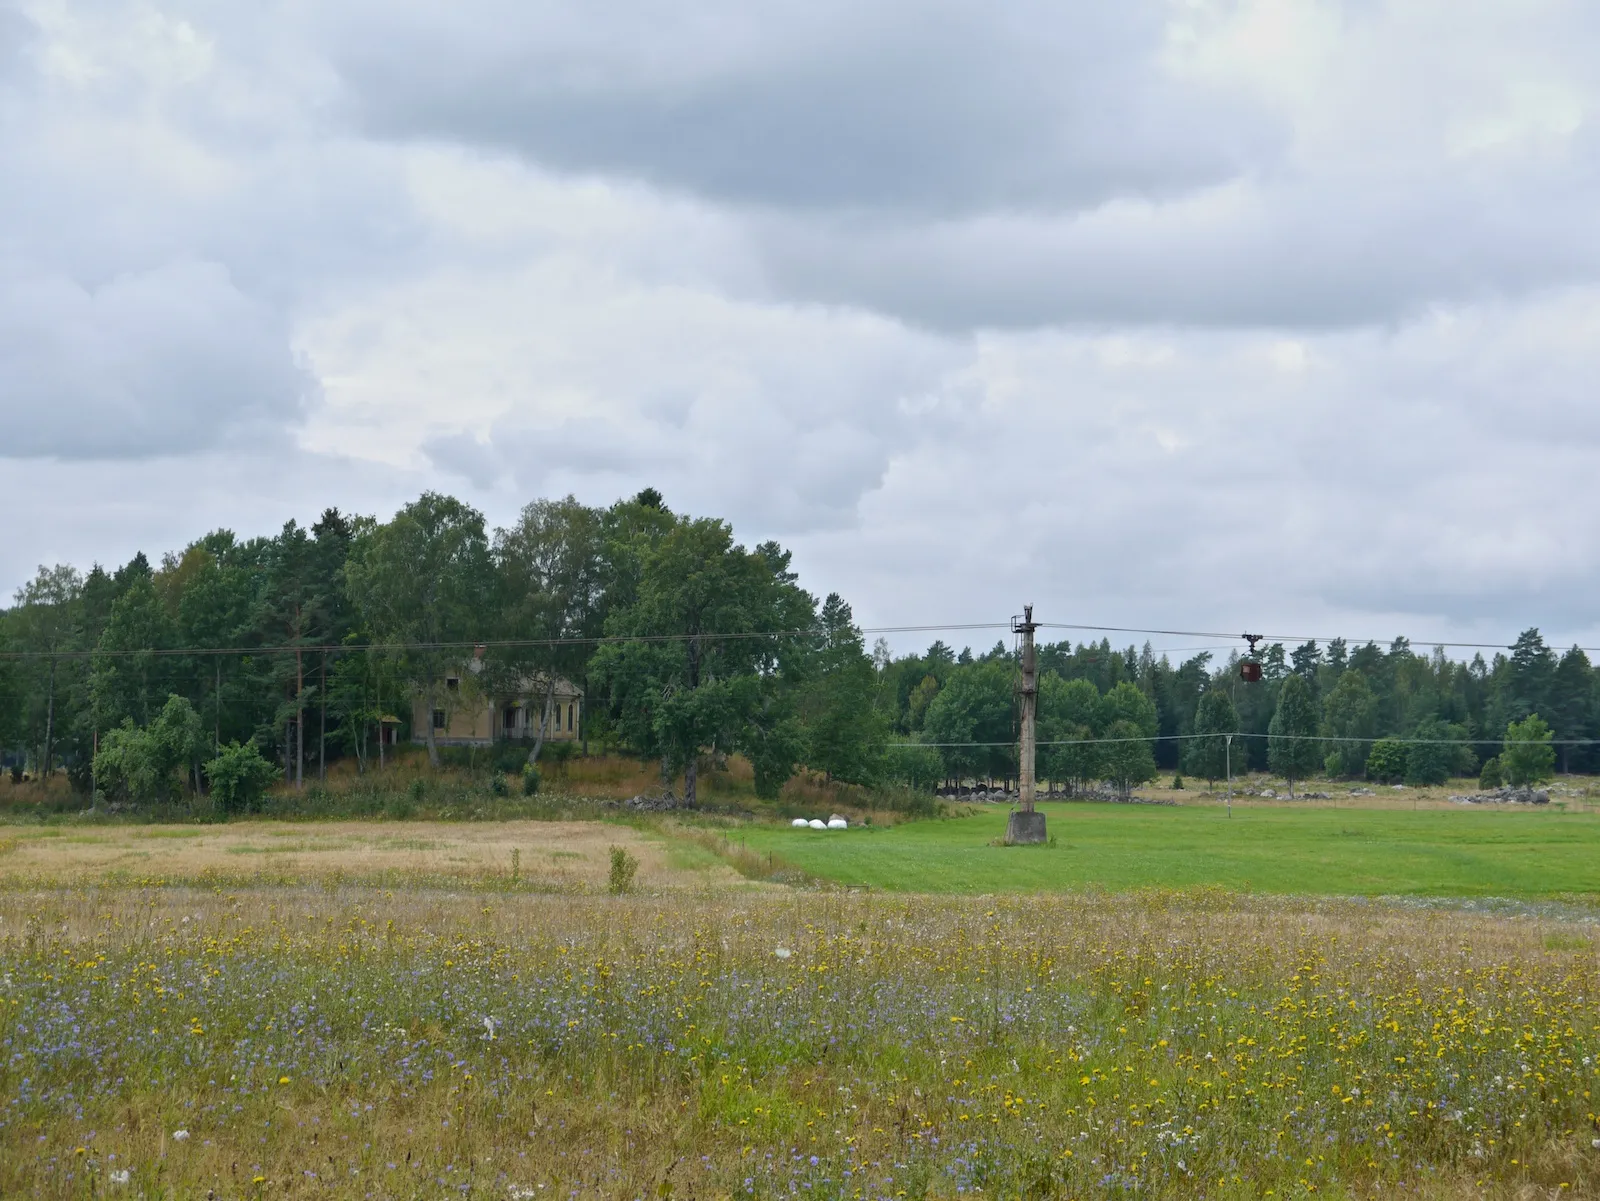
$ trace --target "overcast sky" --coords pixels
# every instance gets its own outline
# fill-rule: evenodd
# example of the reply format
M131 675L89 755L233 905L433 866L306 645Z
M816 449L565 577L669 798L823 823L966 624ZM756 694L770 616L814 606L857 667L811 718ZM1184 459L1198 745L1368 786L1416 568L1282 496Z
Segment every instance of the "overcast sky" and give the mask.
M1030 600L1045 621L1499 641L1535 624L1559 641L1600 642L1600 403L1600 10L1589 0L868 0L299 0L253 5L192 0L0 0L0 584L8 593L41 563L155 558L218 525L260 534L331 505L385 516L426 487L455 492L504 524L527 499L570 492L597 504L654 485L675 510L728 517L743 540L782 539L812 592L841 591L865 625L1003 620Z

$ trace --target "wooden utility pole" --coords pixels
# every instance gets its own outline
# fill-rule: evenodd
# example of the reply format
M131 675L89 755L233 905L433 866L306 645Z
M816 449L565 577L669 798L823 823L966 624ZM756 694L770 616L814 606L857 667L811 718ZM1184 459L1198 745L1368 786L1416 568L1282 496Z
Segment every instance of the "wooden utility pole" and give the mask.
M1035 779L1037 684L1037 660L1034 637L1038 625L1032 618L1032 604L1024 606L1024 615L1020 620L1013 618L1012 629L1021 639L1021 658L1019 774L1019 808L1009 816L1006 840L1008 844L1042 843L1046 841L1046 818L1035 810Z

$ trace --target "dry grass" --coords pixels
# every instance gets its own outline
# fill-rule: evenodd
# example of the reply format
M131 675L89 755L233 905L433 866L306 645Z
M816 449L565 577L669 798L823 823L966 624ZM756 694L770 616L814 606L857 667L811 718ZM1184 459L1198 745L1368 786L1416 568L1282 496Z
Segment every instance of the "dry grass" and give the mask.
M638 886L656 891L732 884L741 878L713 855L686 855L682 847L628 826L590 822L515 821L498 823L378 822L293 823L256 821L224 825L13 827L0 842L0 888L11 890L92 883L183 882L273 883L328 880L479 885L562 892L604 891L612 846L621 846L640 861Z

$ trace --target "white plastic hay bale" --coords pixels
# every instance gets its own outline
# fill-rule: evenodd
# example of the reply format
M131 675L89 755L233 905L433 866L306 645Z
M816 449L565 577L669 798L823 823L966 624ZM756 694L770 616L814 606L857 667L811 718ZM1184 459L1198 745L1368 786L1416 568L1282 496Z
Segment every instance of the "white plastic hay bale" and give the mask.
M808 822L808 826L813 829L821 830L827 828L825 823L820 819L812 819Z
M807 828L809 824L807 819L801 817L797 817L791 821L792 827L799 828Z
M826 824L828 829L844 829L848 828L848 821L841 817L832 817Z

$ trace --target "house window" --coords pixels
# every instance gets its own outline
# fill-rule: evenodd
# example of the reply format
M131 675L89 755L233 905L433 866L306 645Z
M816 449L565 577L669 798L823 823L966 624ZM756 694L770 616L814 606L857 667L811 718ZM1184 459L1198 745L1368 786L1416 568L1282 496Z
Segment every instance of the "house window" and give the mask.
M432 721L433 729L437 731L443 731L446 727L446 712L442 709L435 709L432 713Z
M503 711L503 728L507 731L513 731L517 728L518 722L517 723L518 710L516 706L506 706Z
M460 681L458 677L450 677L446 679L446 689L453 692L459 691Z
M574 731L574 711L575 707L572 703L567 706L567 723L566 727L568 732Z

